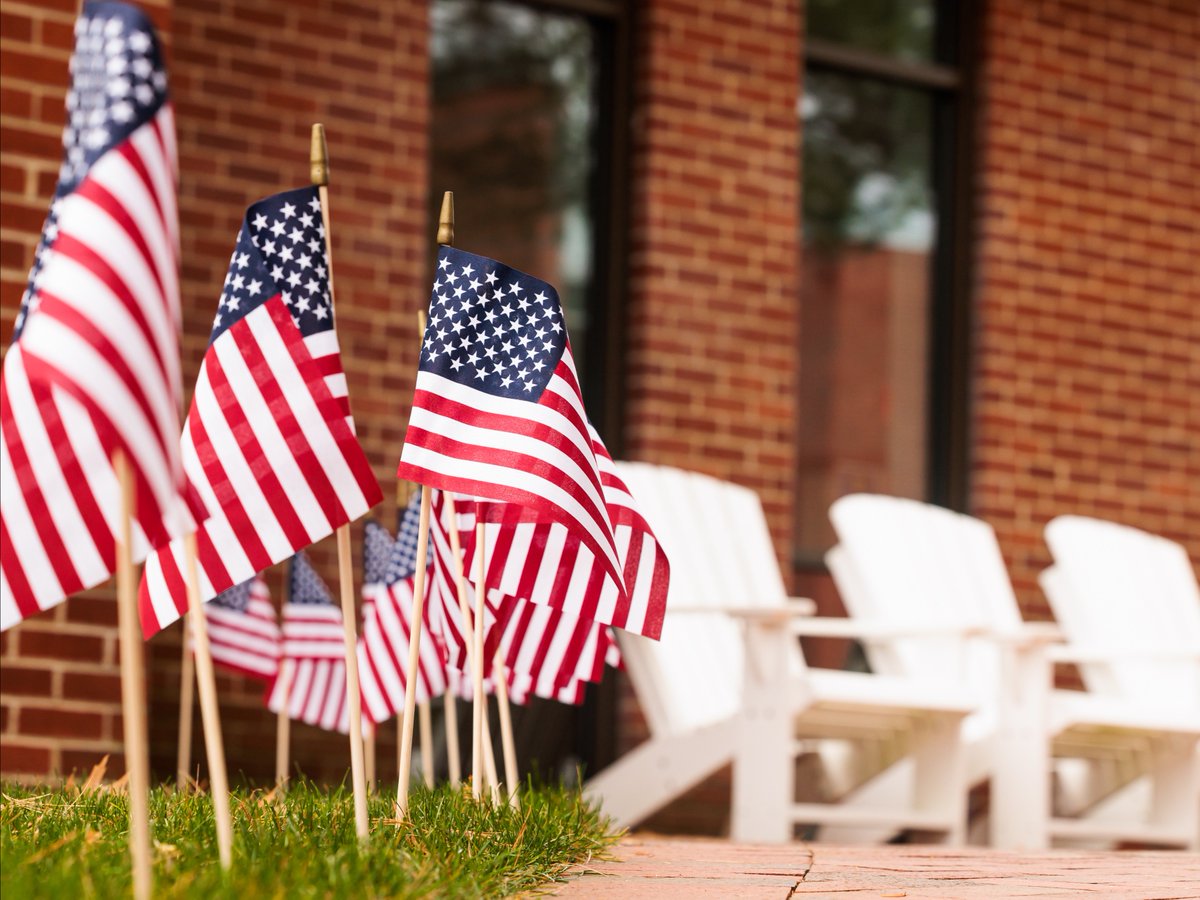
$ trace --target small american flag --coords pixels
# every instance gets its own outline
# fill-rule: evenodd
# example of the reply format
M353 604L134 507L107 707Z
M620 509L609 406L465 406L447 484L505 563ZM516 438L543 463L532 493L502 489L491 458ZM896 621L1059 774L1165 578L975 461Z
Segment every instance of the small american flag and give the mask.
M182 438L184 466L209 508L210 518L197 533L202 601L208 599L357 519L383 497L354 431L334 323L321 207L317 188L309 187L274 195L249 207L234 251ZM147 560L139 595L143 629L147 638L174 620L187 608L182 541L176 541Z
M202 505L189 501L177 441L180 400L178 237L175 129L158 39L146 15L127 4L87 2L76 22L62 166L0 380L0 630L62 601L67 595L104 581L114 569L121 499L110 457L119 449L127 456L136 487L133 558L141 560L148 548L189 531L204 513Z
M277 675L281 646L281 635L275 608L271 601L269 590L261 577L256 577L224 591L204 606L212 657L214 662L251 677L271 681Z
M404 710L406 675L414 597L414 582L420 499L419 491L413 497L405 511L395 543L391 542L388 563L380 582L364 585L364 620L358 647L358 657L364 711L377 724ZM421 634L416 698L419 703L441 695L446 687L444 661L429 628L423 628ZM386 529L376 525L365 541L377 540L381 531L386 537ZM364 562L371 558L364 552Z
M591 442L558 296L551 285L490 259L443 246L440 253L410 419L399 469L402 478L470 496L487 498L523 507L534 517L560 523L598 559L616 610L627 605L622 567Z
M624 604L606 581L604 565L576 535L556 522L530 521L524 509L512 504L480 504L484 509L486 545L486 585L504 595L563 610L575 619L606 623L655 639L661 632L669 580L669 566L664 552L620 477L604 444L589 423L589 434L602 479L608 513L614 525L627 593ZM470 509L459 517L468 578L475 578L475 515Z
M341 613L324 582L313 568L306 554L299 552L292 558L289 575L289 596L283 610L283 648L281 668L288 666L292 672L287 692L288 716L327 730L349 732L343 623ZM277 714L284 705L284 679L277 677L267 689L267 706Z

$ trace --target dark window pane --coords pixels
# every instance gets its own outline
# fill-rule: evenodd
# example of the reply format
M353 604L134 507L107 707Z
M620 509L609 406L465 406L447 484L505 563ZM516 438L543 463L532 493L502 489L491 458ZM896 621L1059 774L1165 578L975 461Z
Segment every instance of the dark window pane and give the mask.
M807 33L814 38L831 41L912 61L934 61L936 14L935 0L806 0Z
M869 491L925 499L926 489L930 261L935 229L931 182L932 100L921 92L863 78L809 71L803 103L804 262L802 276L797 548L803 558L814 560L833 543L827 514L831 501L848 492Z
M593 91L595 78L594 36L584 17L536 10L513 3L472 0L435 0L431 8L432 34L433 98L431 137L431 223L435 221L443 190L455 191L458 244L464 249L496 258L555 284L564 302L576 365L585 372L588 289L593 270L593 239L588 187L595 159Z

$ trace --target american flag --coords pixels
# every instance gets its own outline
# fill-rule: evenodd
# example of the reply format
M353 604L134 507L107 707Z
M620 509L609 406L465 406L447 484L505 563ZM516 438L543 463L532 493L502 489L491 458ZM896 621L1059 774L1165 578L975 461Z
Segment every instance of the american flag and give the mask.
M118 449L128 458L135 485L134 559L139 561L149 548L190 530L205 511L188 493L176 440L180 402L178 239L175 131L159 43L149 20L136 8L119 3L88 3L76 23L62 166L0 380L0 630L58 603L69 594L104 581L114 569L121 500L111 458Z
M209 507L211 518L197 531L202 601L250 577L357 518L383 497L354 431L334 324L321 205L316 187L308 187L271 196L250 207L237 240L182 438L185 471ZM139 595L143 630L147 638L174 620L187 608L182 540L148 558Z
M398 474L402 478L462 494L501 501L525 508L533 517L560 523L602 563L602 572L617 610L627 604L620 558L591 441L557 293L551 285L489 259L446 246L441 247L411 413Z
M486 585L506 596L560 609L575 619L605 623L652 638L660 636L670 575L667 558L620 476L602 440L589 424L589 435L601 475L608 512L614 527L627 593L623 604L605 577L605 566L574 533L554 522L530 521L524 510L512 504L478 504L484 513L486 548ZM475 578L475 513L469 504L459 517L468 577Z
M358 646L358 658L364 710L374 722L379 723L404 710L406 675L414 597L414 583L420 499L419 491L413 497L405 511L396 540L389 543L387 566L381 581L364 585L364 619ZM441 695L446 688L445 669L440 650L428 628L422 628L419 646L419 675L416 685L416 700L420 703ZM364 547L374 540L377 546L380 532L386 537L386 529L376 525L365 538ZM372 561L377 549L364 554L364 562Z
M281 635L275 608L271 601L269 590L262 578L257 576L222 592L204 607L211 652L214 662L251 677L271 681L277 675L281 646Z
M288 713L290 717L327 730L349 732L349 713L347 702L345 654L342 616L326 585L313 568L306 554L299 552L292 558L289 575L289 596L283 610L283 639L281 671L285 665L290 669L290 684L286 685ZM267 706L276 714L283 708L285 679L277 676L267 689Z

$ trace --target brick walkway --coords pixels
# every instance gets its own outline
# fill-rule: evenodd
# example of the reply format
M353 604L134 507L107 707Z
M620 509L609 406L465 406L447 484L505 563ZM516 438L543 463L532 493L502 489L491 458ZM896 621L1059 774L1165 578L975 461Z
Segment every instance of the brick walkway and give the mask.
M1057 898L1089 895L1108 900L1169 900L1200 897L1200 855L1160 852L1095 852L1057 851L1038 854L917 846L851 847L799 844L777 847L735 845L724 841L633 836L622 841L614 851L615 860L594 863L584 868L555 894L574 900L589 898L653 898L657 900L703 897L773 898L779 900L793 897L1020 898Z

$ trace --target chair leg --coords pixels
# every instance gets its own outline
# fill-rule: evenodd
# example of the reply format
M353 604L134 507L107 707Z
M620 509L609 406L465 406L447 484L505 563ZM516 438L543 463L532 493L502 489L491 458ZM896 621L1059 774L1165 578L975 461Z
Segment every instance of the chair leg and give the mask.
M732 787L731 836L734 841L753 843L783 843L792 840L791 808L795 800L794 771L795 761L790 751L793 741L791 717L788 713L785 690L774 698L762 691L754 693L754 700L745 704L737 733Z
M1003 648L1003 664L998 727L995 738L990 807L992 846L1003 849L1028 850L1046 849L1049 845L1049 819L1051 810L1050 743L1048 732L1048 705L1052 670L1040 647L1008 645Z
M738 724L732 784L731 837L738 842L781 843L793 840L791 808L795 802L795 772L793 718L795 692L786 677L785 643L779 635L752 622L746 625L746 666L743 679L743 713Z
M1189 850L1200 850L1200 746L1195 739L1177 737L1173 739L1158 741L1153 751L1152 788L1150 808L1150 824L1189 837Z
M943 843L958 847L966 842L968 803L966 752L961 737L962 720L958 717L940 716L927 719L918 725L913 752L914 763L913 800L916 810L943 814L954 824L941 835Z

